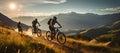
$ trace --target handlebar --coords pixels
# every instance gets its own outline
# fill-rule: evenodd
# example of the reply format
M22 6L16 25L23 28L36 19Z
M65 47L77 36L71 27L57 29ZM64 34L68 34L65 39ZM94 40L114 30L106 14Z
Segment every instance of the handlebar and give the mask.
M63 28L61 27L53 27L56 29Z

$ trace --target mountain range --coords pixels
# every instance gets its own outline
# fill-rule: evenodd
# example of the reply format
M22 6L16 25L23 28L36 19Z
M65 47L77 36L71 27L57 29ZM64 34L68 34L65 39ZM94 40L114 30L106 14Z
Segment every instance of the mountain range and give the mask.
M111 14L101 15L91 13L81 14L75 12L71 12L69 13L61 13L57 15L47 16L35 16L37 17L29 16L20 16L16 18L11 18L15 21L20 21L28 25L31 25L32 19L33 21L36 17L38 19L41 25L41 27L39 28L46 30L48 30L48 25L47 24L48 20L54 16L58 17L58 22L60 22L60 24L64 27L62 29L65 31L72 31L73 29L73 31L89 28L93 28L103 26L108 26L112 24L114 22L118 20L120 20L120 13Z

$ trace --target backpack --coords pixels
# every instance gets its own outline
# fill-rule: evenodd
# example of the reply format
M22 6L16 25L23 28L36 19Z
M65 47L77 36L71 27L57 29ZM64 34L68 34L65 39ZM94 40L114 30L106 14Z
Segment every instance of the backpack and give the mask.
M48 23L46 24L50 25L50 24L52 20L53 19L49 19Z
M35 24L35 20L33 20L32 23L33 26Z

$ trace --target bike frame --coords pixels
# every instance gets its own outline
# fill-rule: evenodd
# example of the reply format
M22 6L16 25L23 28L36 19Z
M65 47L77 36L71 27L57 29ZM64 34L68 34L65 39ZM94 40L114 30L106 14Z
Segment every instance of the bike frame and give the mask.
M61 32L57 26L55 29L55 36L59 34L57 33L60 33Z
M40 30L38 27L39 26L36 26L37 33L39 29ZM34 32L34 28L32 26L32 32Z

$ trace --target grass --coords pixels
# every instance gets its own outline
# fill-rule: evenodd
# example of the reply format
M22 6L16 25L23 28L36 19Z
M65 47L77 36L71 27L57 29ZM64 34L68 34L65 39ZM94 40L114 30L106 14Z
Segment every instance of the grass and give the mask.
M91 43L88 41L86 41L74 40L70 38L71 39L67 39L67 43L68 41L71 45L72 43L72 47L78 50L80 50L84 53L120 53L120 47L113 47L105 46L104 44L98 43Z
M62 51L58 48L52 48L52 46L41 42L30 37L25 35L24 36L20 36L20 34L11 29L2 27L0 27L0 53L64 53L66 52ZM92 42L90 42L91 38L82 36L81 35L77 35L75 36L71 36L67 37L67 44L69 44L69 46L73 48L77 51L82 51L84 53L120 53L120 46L116 47L113 47L104 45L104 43ZM116 42L114 43L120 42L120 41L119 37L113 35L117 35L114 33L118 33L120 30L112 30L108 32L112 34L107 34L98 38L97 37L97 41L99 40L100 42L104 42L111 41Z
M69 36L67 37L71 39L67 39L68 42L74 45L73 47L74 49L74 47L79 49L80 50L85 51L85 53L120 53L120 37L119 39L120 35L119 37L120 33L120 29L113 29L109 30L107 34L101 35L95 38L95 40L94 39L89 37L83 36L80 34L78 34L73 36ZM93 39L94 41L92 41Z
M28 36L19 36L21 35L13 30L7 28L1 27L0 28L0 53L55 53L55 51L51 48L43 44L36 40L35 40Z
M68 36L66 37L70 38L78 40L78 39L82 40L86 40L89 41L93 39L91 37L83 36L79 34L75 34L77 35Z

